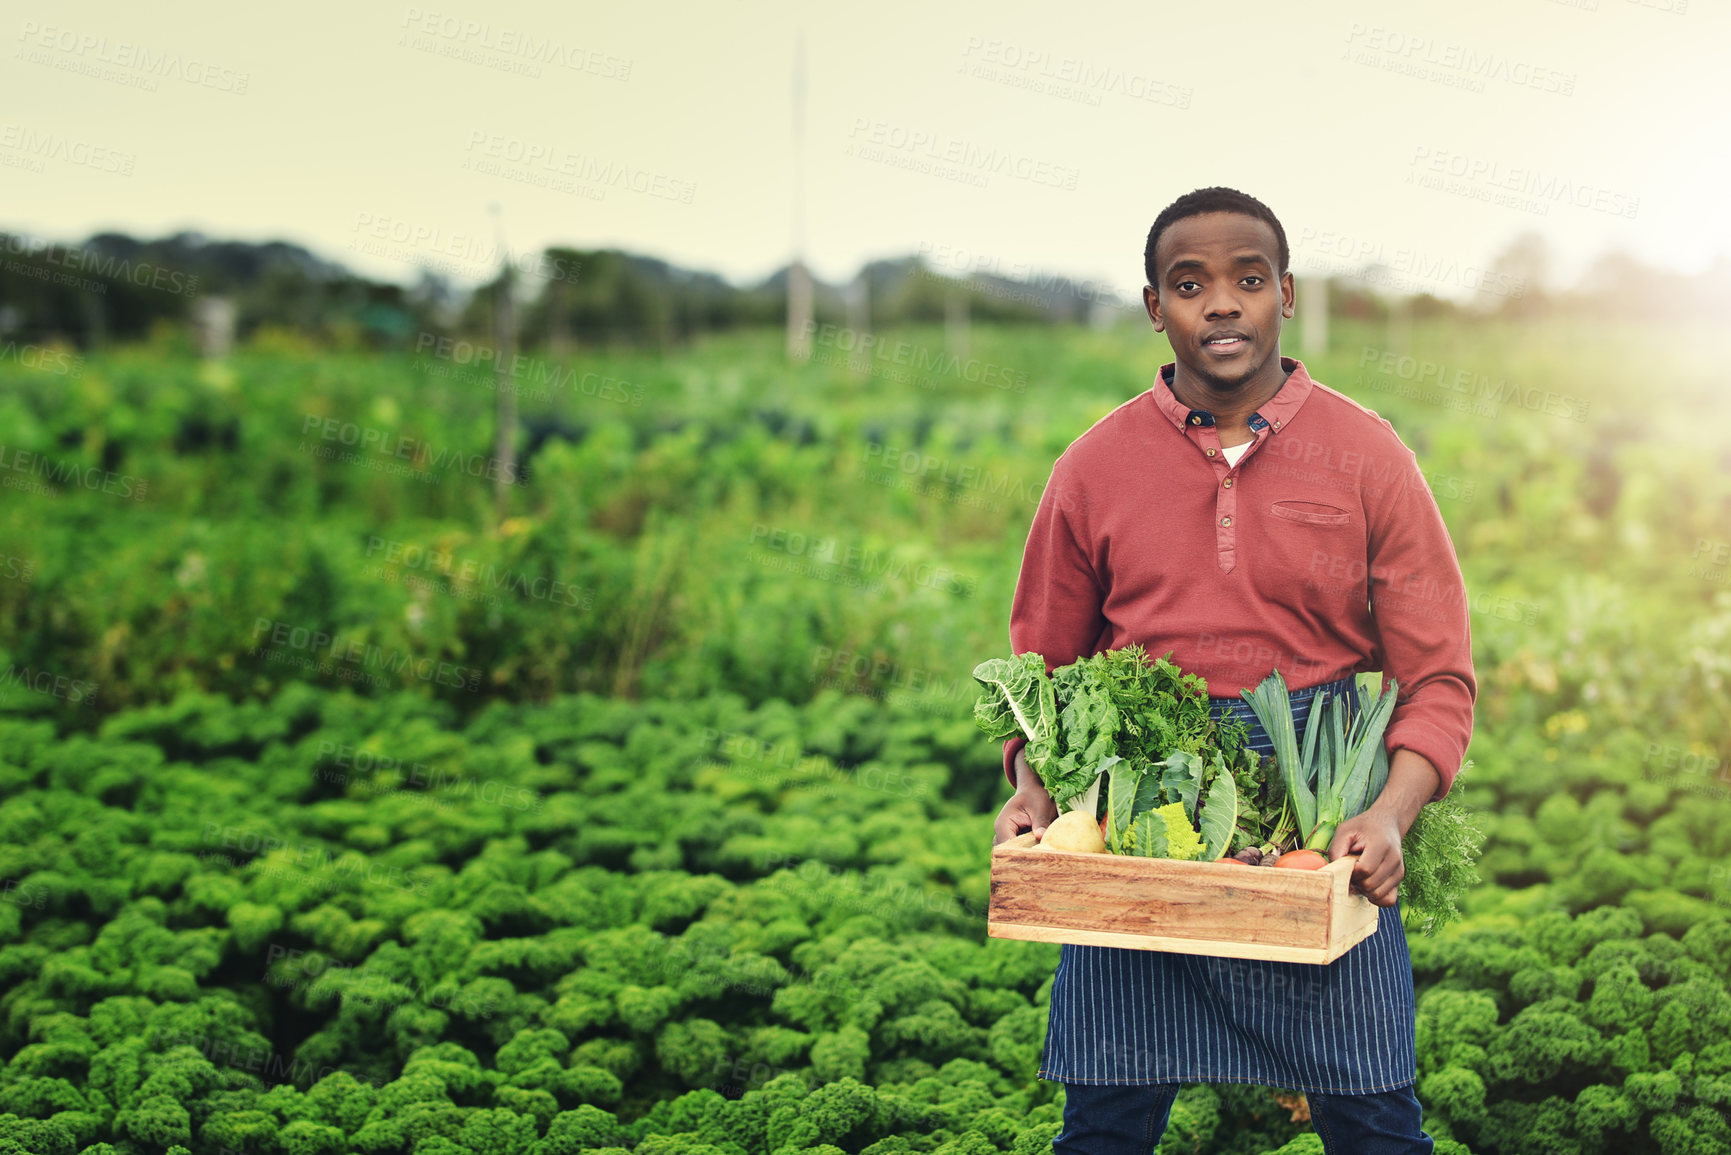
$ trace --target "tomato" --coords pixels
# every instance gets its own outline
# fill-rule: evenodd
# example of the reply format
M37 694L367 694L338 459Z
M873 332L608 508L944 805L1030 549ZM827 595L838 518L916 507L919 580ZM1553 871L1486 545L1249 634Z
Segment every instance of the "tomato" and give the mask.
M1275 862L1276 868L1321 869L1329 864L1329 858L1320 851L1309 849L1297 849L1281 855Z

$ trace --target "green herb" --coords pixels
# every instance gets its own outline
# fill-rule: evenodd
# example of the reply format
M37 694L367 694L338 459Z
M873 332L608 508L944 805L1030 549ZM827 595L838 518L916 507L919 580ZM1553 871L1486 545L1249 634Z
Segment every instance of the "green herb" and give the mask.
M1401 843L1405 872L1399 886L1405 922L1427 936L1462 916L1456 900L1481 880L1475 865L1486 835L1476 824L1459 791L1459 774L1455 784L1443 799L1423 805ZM1469 760L1460 769L1462 775L1473 765Z

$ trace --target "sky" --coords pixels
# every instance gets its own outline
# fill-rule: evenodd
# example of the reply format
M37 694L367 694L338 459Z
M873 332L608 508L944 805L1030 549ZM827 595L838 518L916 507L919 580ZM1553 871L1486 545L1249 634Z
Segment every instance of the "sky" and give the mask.
M0 230L67 242L107 229L152 238L188 228L218 238L291 240L370 276L410 282L423 265L469 285L491 273L499 238L518 255L550 246L619 247L749 283L784 265L797 249L821 279L844 281L866 260L920 253L939 271L1063 274L1136 297L1147 230L1161 207L1190 189L1225 184L1259 197L1281 217L1299 274L1346 272L1376 261L1389 286L1465 299L1507 293L1511 276L1497 258L1518 235L1535 231L1554 254L1552 285L1572 284L1597 257L1614 250L1687 274L1731 255L1731 220L1721 194L1731 175L1731 15L1700 0L1483 0L1397 5L1361 0L1237 4L883 3L869 7L787 3L564 4L508 0L444 0L415 4L305 0L293 8L59 0L9 5L7 64L0 76ZM802 135L796 147L796 59L803 53Z

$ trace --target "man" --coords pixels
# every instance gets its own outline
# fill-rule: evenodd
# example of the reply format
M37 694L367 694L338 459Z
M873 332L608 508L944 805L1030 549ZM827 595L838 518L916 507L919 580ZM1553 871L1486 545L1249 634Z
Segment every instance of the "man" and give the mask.
M1401 690L1385 739L1391 758L1388 786L1368 811L1340 825L1328 855L1358 854L1353 885L1385 911L1374 934L1326 966L1064 945L1055 979L1040 1077L1066 1083L1065 1124L1054 1145L1059 1155L1152 1151L1164 1130L1180 1082L1254 1082L1306 1091L1313 1123L1330 1155L1430 1153L1416 1097L1412 970L1398 906L1402 838L1423 804L1446 796L1470 737L1475 685L1462 578L1441 516L1412 454L1384 419L1320 383L1278 349L1282 322L1295 312L1285 230L1266 205L1234 189L1206 188L1182 196L1157 216L1145 247L1146 312L1174 350L1153 387L1105 416L1059 456L1031 528L1011 615L1012 651L1041 653L1051 667L1135 642L1206 678L1215 709L1248 720L1258 750L1270 748L1238 694L1278 667L1291 687L1300 727L1317 692L1346 692L1358 671L1383 671ZM1016 791L997 818L996 840L1045 827L1057 812L1016 739L1006 744L1005 768Z

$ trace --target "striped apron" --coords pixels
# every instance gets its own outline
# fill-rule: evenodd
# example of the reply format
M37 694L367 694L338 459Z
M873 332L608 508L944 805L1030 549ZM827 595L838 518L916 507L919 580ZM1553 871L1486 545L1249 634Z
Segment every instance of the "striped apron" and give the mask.
M1416 1081L1414 988L1408 947L1398 905L1379 909L1378 930L1332 963L1326 965L1224 958L1146 950L1063 945L1051 993L1048 1030L1038 1077L1055 1082L1110 1084L1183 1083L1253 1083L1318 1093L1365 1094L1398 1088ZM1213 698L1210 705L1217 716L1230 711L1249 727L1251 748L1271 754L1269 739L1242 698ZM1316 692L1349 693L1353 678L1291 693L1295 721L1301 737Z

